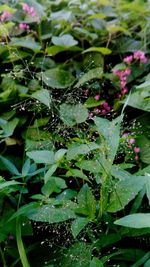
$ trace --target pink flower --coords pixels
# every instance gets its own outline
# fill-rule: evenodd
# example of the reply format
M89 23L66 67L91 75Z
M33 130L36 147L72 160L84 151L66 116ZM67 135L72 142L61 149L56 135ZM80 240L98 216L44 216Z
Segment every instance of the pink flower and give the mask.
M93 98L98 101L100 99L100 95L97 95Z
M140 148L138 147L134 147L134 151L137 155L140 151Z
M124 87L121 92L123 96L124 95L128 93L128 89L125 87Z
M34 7L27 5L29 4L23 3L22 5L22 9L29 15L33 17L36 16L36 12L34 8Z
M139 156L137 154L135 157L136 162L137 161L139 160Z
M25 23L20 23L19 25L19 29L24 30L28 30L29 29L29 25Z
M2 21L4 21L12 15L10 12L6 11L4 11L0 17L0 21L4 22Z
M124 70L124 75L125 75L127 76L131 74L131 69L128 68Z
M140 50L139 50L135 52L134 53L133 55L134 59L139 60L140 60L140 63L146 63L147 61L147 57L146 57L144 52Z
M131 63L133 60L133 55L131 55L126 57L122 60L126 63L129 64L131 64Z
M135 139L134 138L130 138L129 141L130 144L134 144L135 143Z

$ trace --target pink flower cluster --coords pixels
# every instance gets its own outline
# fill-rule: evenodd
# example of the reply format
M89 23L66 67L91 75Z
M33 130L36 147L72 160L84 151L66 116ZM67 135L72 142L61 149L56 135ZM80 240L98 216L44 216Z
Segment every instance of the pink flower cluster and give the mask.
M135 160L138 161L139 159L140 147L135 146L135 142L136 142L135 138L129 138L129 133L124 133L122 137L126 139L127 143L129 148L132 149L135 154Z
M29 15L33 17L37 16L36 15L36 12L34 7L30 6L26 3L23 3L22 5L22 9Z
M146 57L144 52L140 50L136 51L132 54L134 55L132 55L125 57L123 61L127 64L131 64L134 60L139 60L141 64L142 62L144 65L147 61L147 57Z
M124 69L126 70L113 70L113 73L119 78L120 82L121 91L121 95L125 95L128 91L127 86L126 88L127 81L127 77L131 74L131 70L128 68Z
M19 29L24 30L28 30L29 29L29 25L25 23L20 23L19 25Z
M107 114L111 109L111 108L107 102L102 103L99 107L98 107L94 109L94 113L99 114Z
M4 21L11 16L13 15L9 12L8 11L4 11L0 17L0 21L3 22Z

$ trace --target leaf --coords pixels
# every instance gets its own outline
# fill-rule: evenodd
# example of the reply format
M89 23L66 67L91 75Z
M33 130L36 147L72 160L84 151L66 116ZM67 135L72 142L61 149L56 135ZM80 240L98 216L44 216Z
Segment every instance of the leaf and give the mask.
M138 139L138 144L140 148L140 158L142 161L143 162L147 164L150 164L150 140L146 137L143 135Z
M72 222L71 229L72 233L74 238L78 237L77 236L81 231L88 223L89 222L89 218L85 217L78 217Z
M17 182L13 180L11 181L0 182L0 190L2 190L6 188L6 187L10 187L15 185L22 184L19 182Z
M54 45L54 46L47 47L46 49L46 53L48 53L48 55L53 56L54 56L59 53L65 51L82 51L82 49L80 47L76 46L67 47L65 46L58 46Z
M96 117L95 116L94 121L100 134L105 138L105 141L107 146L107 150L108 158L112 161L113 161L116 155L118 149L120 137L120 124L122 120L122 115L114 120L110 122L110 121L104 118Z
M84 104L85 107L87 108L96 107L100 105L105 101L102 100L98 101L92 97L89 97Z
M55 36L52 37L52 42L54 45L68 47L74 46L78 44L78 41L75 40L72 35L69 34L65 34L60 36L59 37Z
M102 47L91 47L87 49L82 52L82 53L95 52L99 52L104 55L108 55L113 52L111 51L113 50L108 49L110 48Z
M47 197L48 197L54 192L58 193L59 192L60 192L57 187L54 179L52 178L44 184L41 189L42 194L46 196Z
M128 215L120 219L115 221L114 224L123 226L131 228L145 228L150 227L150 213L138 213L134 214Z
M67 149L59 149L55 154L55 160L57 163L61 162L61 161L64 157L65 153L66 155Z
M89 267L104 267L104 266L102 262L102 261L95 257L94 256L91 262Z
M146 194L149 201L149 206L150 204L150 174L146 173L145 175L146 187Z
M91 152L92 150L99 149L100 147L99 145L93 142L92 142L88 144L76 144L76 143L70 146L69 147L67 153L67 159L70 160L74 159L79 155L85 155Z
M74 212L68 208L57 208L46 205L43 206L38 208L37 207L34 211L34 213L30 214L28 214L28 218L35 221L42 222L52 223L56 223L76 218L76 216Z
M4 131L3 135L4 137L8 137L12 135L19 121L19 119L18 118L14 118L13 120L7 122L7 123L2 126L3 131Z
M30 159L27 159L24 164L22 168L22 174L25 178L26 174L27 176L30 169L31 165L30 163Z
M60 105L60 117L64 123L65 124L69 126L73 126L80 123L85 122L88 117L88 110L82 104L70 105L72 104L67 104L63 103L65 104Z
M103 75L103 69L100 67L96 67L98 68L94 68L90 70L82 76L81 77L78 82L74 87L79 87L84 84L91 80L96 79L101 79Z
M56 170L58 166L57 164L54 164L51 166L50 167L46 173L45 173L44 177L44 181L46 184L48 180L52 178L51 177Z
M45 150L37 150L33 151L27 152L27 156L35 161L35 163L51 164L55 163L54 162L54 153L53 151Z
M35 52L39 52L41 48L40 44L37 42L35 42L35 40L33 38L29 37L26 38L24 37L20 38L11 38L11 42L8 44L15 47L23 47L33 50Z
M16 175L20 175L20 174L15 165L9 160L2 156L0 156L0 160L8 171L13 174Z
M71 86L74 83L75 79L69 71L65 71L58 68L54 68L46 71L42 73L42 81L48 86L49 86L54 89L56 88L59 89L64 89Z
M92 220L94 219L96 210L96 202L94 197L91 191L91 190L87 184L86 184L84 185L83 185L80 191L77 196L78 206L75 210L76 213L88 216L89 219Z
M118 182L112 189L112 192L110 196L110 202L107 209L110 212L115 212L124 208L131 200L135 198L139 191L141 191L145 184L145 181L144 176L134 176L127 178Z
M31 95L31 96L47 106L49 108L50 108L51 100L50 94L48 90L46 89L42 89L40 90L39 90Z
M130 95L129 99L127 104L130 106L134 107L135 108L150 112L150 89L147 89L150 87L146 87L144 88L139 90L139 88L134 89Z
M89 182L89 179L88 178L81 170L77 169L69 168L69 171L67 171L66 176L69 177L71 176L74 177L80 178L84 180Z

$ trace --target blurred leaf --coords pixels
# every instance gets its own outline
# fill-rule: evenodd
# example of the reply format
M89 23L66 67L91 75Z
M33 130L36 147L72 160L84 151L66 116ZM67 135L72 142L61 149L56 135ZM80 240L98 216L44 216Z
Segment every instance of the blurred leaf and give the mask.
M64 123L65 124L69 126L73 126L80 123L85 122L88 117L88 112L86 108L81 104L72 105L70 104L65 104L65 103L60 106L60 117Z
M119 225L131 228L145 228L150 227L150 213L138 213L134 214L128 215L120 219L115 221L114 223L118 225Z
M11 42L9 44L10 46L15 47L23 47L33 50L35 52L39 52L41 48L40 44L33 39L34 38L29 37L25 38L23 37L17 38L13 37L12 39L11 37Z
M103 69L100 67L96 68L94 68L88 71L87 73L83 74L83 77L82 75L80 79L79 77L79 81L75 85L74 87L79 87L84 84L91 80L96 79L101 79L103 75Z
M53 151L45 150L37 150L33 151L27 152L27 156L32 159L37 163L49 164L53 164L54 162L54 153Z
M52 43L57 46L68 47L74 46L78 44L78 42L74 39L72 35L68 34L66 34L59 36L60 37L54 36L52 38Z
M39 101L45 105L49 108L50 108L51 100L50 94L48 90L44 89L40 89L42 90L39 90L31 95L31 96Z
M72 233L74 238L78 237L77 236L81 231L88 223L89 222L89 218L85 217L78 217L72 222L71 229Z
M92 142L88 144L76 144L76 143L72 145L69 146L67 153L67 159L70 160L74 159L79 155L85 155L91 152L92 150L99 149L100 147L99 145L93 142L92 144Z
M15 175L20 175L20 174L15 165L9 160L2 156L0 156L0 160L3 164L6 169L11 173Z
M48 86L54 89L56 88L59 89L64 89L71 86L74 83L75 79L70 72L66 71L56 68L48 70L44 72L43 71L42 77L42 81Z
M91 47L83 51L83 53L94 52L99 52L103 54L104 55L108 55L112 52L109 48L103 47Z

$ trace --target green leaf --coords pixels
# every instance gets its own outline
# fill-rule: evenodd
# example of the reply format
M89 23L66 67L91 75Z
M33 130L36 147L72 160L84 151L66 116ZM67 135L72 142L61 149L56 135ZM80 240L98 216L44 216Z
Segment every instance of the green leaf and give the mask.
M139 90L139 88L134 89L130 95L129 99L127 104L132 107L146 111L149 111L150 113L150 92L149 85L148 87L142 88Z
M120 219L115 221L114 223L117 225L119 225L131 228L145 228L150 227L150 213L135 213L137 214L128 215Z
M102 264L102 260L101 262L98 258L94 257L93 258L90 264L90 267L104 267L103 262Z
M64 89L71 86L74 83L75 79L70 72L62 70L58 68L54 68L46 71L42 73L42 81L48 86L54 89L56 88L59 89Z
M68 126L73 126L80 123L85 122L88 117L88 110L82 104L70 105L72 104L67 104L63 103L65 104L60 105L60 117L64 123L65 124Z
M120 137L120 124L122 120L122 116L119 117L112 121L110 121L104 118L96 117L95 116L94 121L100 134L104 137L106 144L108 158L113 162L114 159L116 155L118 149Z
M67 47L65 46L58 46L54 45L54 46L47 47L46 49L46 53L48 53L48 55L53 56L54 56L59 53L65 51L82 51L82 49L80 47L76 46Z
M142 161L143 162L147 164L150 164L150 140L146 137L144 135L142 136L138 139L138 144L140 147L140 158Z
M60 37L54 36L52 38L52 43L57 46L61 46L68 47L74 46L78 44L78 41L75 40L72 35L68 34L66 34L59 36Z
M46 196L47 197L49 197L53 192L57 192L58 194L59 191L57 187L54 179L52 177L50 180L45 183L41 189L42 194Z
M27 176L30 169L31 165L30 163L30 159L27 159L24 163L23 167L22 168L22 174L25 178L26 174Z
M150 204L150 174L146 173L145 175L146 187L146 194L149 201L149 206Z
M76 144L76 143L70 146L69 147L67 153L67 159L70 160L74 159L79 155L85 155L91 152L92 150L99 149L100 147L99 145L93 142L92 144L92 142L88 144Z
M39 101L45 105L49 108L50 108L51 100L50 94L48 90L46 89L43 89L39 90L31 95L31 96Z
M69 171L67 171L66 176L69 177L71 176L74 177L80 178L84 180L89 182L89 179L88 178L81 170L77 169L69 168Z
M34 211L34 213L28 215L28 218L35 221L51 223L55 223L65 221L67 220L76 218L76 216L74 212L68 208L57 208L46 205L43 206L38 208L37 207Z
M19 119L18 118L14 118L14 119L8 122L2 126L3 132L4 130L3 135L4 137L8 137L12 135L19 121Z
M59 149L55 154L55 160L57 163L61 162L61 161L64 157L65 153L66 155L67 149Z
M33 50L35 52L39 52L41 48L40 44L37 42L35 42L35 40L33 38L29 37L26 38L24 37L20 38L11 38L11 42L9 44L10 46L19 47L23 47Z
M98 68L94 68L90 70L82 76L81 77L78 82L74 87L79 87L84 84L91 80L96 79L101 79L103 75L103 69L100 67L96 67Z
M98 101L92 97L89 97L84 104L85 107L87 108L96 107L100 105L105 101L102 100Z
M77 236L81 231L88 223L90 221L89 218L85 217L77 217L73 222L71 226L71 230L74 238L78 237Z
M27 152L27 156L35 161L35 163L51 164L55 163L54 162L54 153L53 151L45 150L37 150L33 151Z
M17 182L13 180L12 181L8 181L2 182L0 184L0 190L2 190L6 188L6 187L10 187L15 185L22 184L19 182Z
M87 49L82 52L82 53L95 52L99 52L104 55L108 55L113 52L109 49L105 47L91 47Z
M78 206L75 210L76 213L88 216L89 219L92 220L94 219L96 210L96 202L94 197L91 191L91 190L87 184L83 185L83 186L78 194L77 198L78 202Z
M124 208L131 200L135 198L139 191L141 191L145 184L145 181L144 176L133 176L131 177L130 177L120 181L115 185L114 184L114 188L112 188L112 192L110 196L110 202L107 209L110 212L115 212Z
M52 178L51 177L56 170L58 166L57 164L54 164L51 166L50 167L46 173L45 173L44 177L44 181L46 184L48 180Z
M9 160L2 156L0 156L0 160L6 169L11 173L15 175L20 175L20 174L15 165Z

